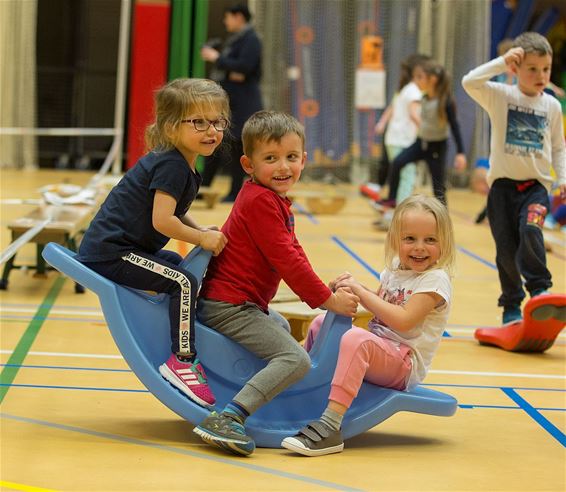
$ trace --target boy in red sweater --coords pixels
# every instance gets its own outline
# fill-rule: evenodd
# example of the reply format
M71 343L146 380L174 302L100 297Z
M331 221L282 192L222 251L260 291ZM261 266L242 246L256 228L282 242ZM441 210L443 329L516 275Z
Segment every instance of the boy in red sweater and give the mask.
M199 297L197 315L200 321L232 339L262 359L269 361L268 365L252 377L220 414L213 412L193 430L206 442L240 455L249 455L255 450L255 443L245 432L244 424L247 417L306 374L311 366L308 354L268 311L268 305L274 296L282 279L311 308L322 307L347 316L355 315L359 298L344 288L333 293L314 272L294 233L294 217L291 211L291 201L285 196L299 179L306 160L304 129L296 119L286 113L271 111L259 111L245 123L242 135L244 154L241 158L242 167L251 178L243 187L222 230L228 241L221 254L211 260Z

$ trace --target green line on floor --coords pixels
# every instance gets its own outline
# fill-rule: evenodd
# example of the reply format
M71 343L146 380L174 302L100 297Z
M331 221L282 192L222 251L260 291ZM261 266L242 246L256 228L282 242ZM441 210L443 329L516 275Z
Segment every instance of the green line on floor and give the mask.
M17 374L19 367L23 362L40 330L60 291L66 279L65 277L59 276L55 281L53 285L32 319L7 362L10 366L5 366L0 374L0 381L4 386L0 387L0 404L3 400Z

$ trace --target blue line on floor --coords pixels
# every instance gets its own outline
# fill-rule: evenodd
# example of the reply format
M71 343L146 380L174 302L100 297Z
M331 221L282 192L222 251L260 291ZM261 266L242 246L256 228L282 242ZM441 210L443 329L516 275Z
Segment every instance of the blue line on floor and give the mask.
M331 239L336 243L343 249L367 270L379 280L381 275L374 269L358 255L352 250L342 241L336 236L331 236Z
M493 269L498 270L497 269L496 265L482 258L474 253L473 253L465 248L461 247L457 247L458 250L471 257L479 261L489 267Z
M553 437L564 447L566 447L566 435L562 432L536 409L532 406L513 389L508 387L502 387L502 391L518 405L545 430Z
M346 491L361 492L361 489L356 489L335 483L316 479L306 476L300 475L262 466L245 463L242 459L236 459L224 458L169 445L165 445L140 439L113 434L67 425L3 413L0 413L0 417L30 424L40 425L64 431L73 432L110 440L122 442L174 453L245 469L251 471L262 473L287 479L314 485L328 489Z
M486 409L503 409L520 410L524 410L520 407L516 406L492 405L487 405L465 404L458 404L458 407L464 409L473 409L477 408ZM551 411L566 412L566 408L550 408L547 407L543 408L536 408L536 410L541 411Z
M57 389L68 390L91 391L100 391L117 392L140 393L150 393L147 389L134 389L114 388L92 387L67 386L51 385L43 385L21 384L0 384L0 387L24 388L45 389Z
M23 368L28 369L41 369L64 370L91 371L114 372L123 372L132 373L131 369L124 369L102 368L76 367L68 366L56 366L34 365L29 365L21 364L23 365L7 364L0 364L0 367L5 366L10 366Z
M93 387L66 386L50 385L15 384L0 384L0 386L8 386L16 388L47 389L75 390L82 391L101 391L116 392L139 393L151 393L145 389L131 389L115 388ZM514 409L518 410L523 408L519 406L515 407L491 405L473 404L458 404L459 407L463 409L485 408L504 409ZM534 410L539 411L566 411L564 408L538 408L530 407ZM512 388L497 387L493 388L503 390Z
M293 202L293 207L297 209L298 210L300 214L304 215L314 224L319 224L319 222L311 213L306 210L303 206L296 202Z

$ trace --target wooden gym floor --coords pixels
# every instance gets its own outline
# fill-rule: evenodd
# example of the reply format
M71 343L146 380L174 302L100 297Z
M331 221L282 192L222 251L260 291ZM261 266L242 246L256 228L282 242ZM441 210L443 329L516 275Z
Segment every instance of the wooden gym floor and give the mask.
M517 354L479 345L472 337L477 326L497 326L501 314L496 305L498 285L493 243L487 226L474 224L473 219L482 206L485 198L462 189L449 192L449 204L456 231L459 271L454 283L454 304L446 335L425 385L456 396L460 405L455 417L445 418L407 413L397 414L369 432L349 440L343 453L319 458L303 458L281 449L259 449L249 458L231 457L204 444L192 431L192 426L178 417L146 391L125 364L113 342L94 293L75 294L73 282L52 271L45 280L22 270L12 271L8 290L0 292L2 384L0 388L1 490L66 491L276 490L280 491L317 490L414 491L466 490L471 491L566 491L565 334L545 354ZM339 215L312 217L297 207L295 229L316 271L326 282L347 269L369 286L377 285L376 273L383 268L383 234L370 227L376 214L353 187L344 187L349 202ZM84 186L92 174L77 172L32 172L1 170L1 198L39 198L39 186L66 181ZM554 292L566 292L565 236L557 230L545 233L552 248L547 260L554 277ZM1 250L10 243L7 222L32 210L33 205L1 205ZM192 210L198 223L222 225L230 206L219 204L212 211L197 203ZM18 255L18 262L33 264L36 249L27 245ZM227 182L220 181L214 185L223 191Z

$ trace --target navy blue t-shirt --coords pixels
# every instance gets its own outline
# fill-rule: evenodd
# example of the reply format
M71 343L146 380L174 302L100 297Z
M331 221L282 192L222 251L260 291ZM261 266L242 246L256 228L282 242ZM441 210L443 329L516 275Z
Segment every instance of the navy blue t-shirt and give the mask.
M140 159L133 168L129 170L109 194L92 221L81 242L77 259L83 262L95 262L117 259L132 251L138 251L153 254L164 247L170 238L155 230L152 224L152 216L155 190L160 190L174 197L177 202L174 214L180 218L185 215L196 196L202 180L198 172L193 172L180 152L175 149L165 152L150 152Z

